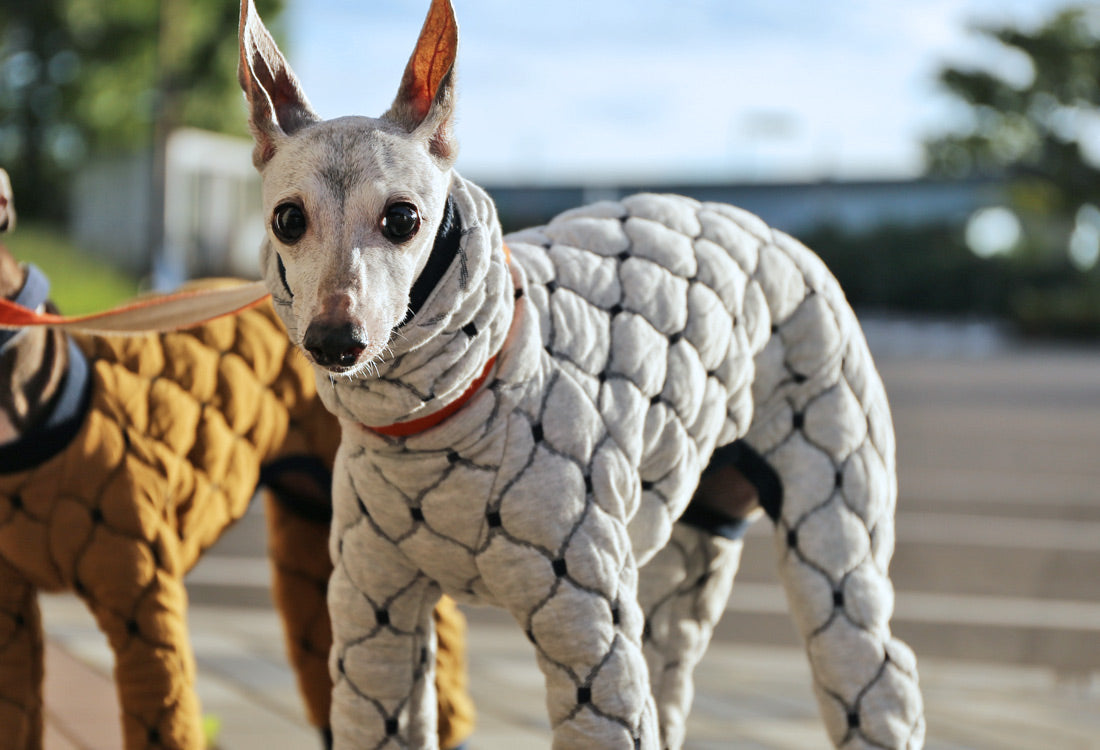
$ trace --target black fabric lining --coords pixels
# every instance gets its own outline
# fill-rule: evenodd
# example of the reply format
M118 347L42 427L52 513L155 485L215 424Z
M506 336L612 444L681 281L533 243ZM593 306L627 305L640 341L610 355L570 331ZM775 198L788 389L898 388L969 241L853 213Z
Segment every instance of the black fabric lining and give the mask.
M750 483L756 488L760 505L773 522L779 519L782 506L783 488L779 475L765 459L743 440L738 440L715 450L703 474L705 476L721 466L731 466L741 472ZM709 508L695 505L693 499L679 520L700 529L731 539L738 539L744 534L748 524L745 519L732 517Z
M457 255L462 234L460 218L453 197L448 195L444 211L429 258L423 270L414 283L411 290L408 311L401 324L403 325L413 318L426 302L428 297L437 285Z
M46 301L49 295L49 281L38 267L32 264L27 264L24 282L20 291L11 302L30 310L35 310ZM0 334L0 347L4 346L24 329L1 329Z
M49 414L41 424L11 443L0 446L0 473L12 474L31 469L47 461L63 451L72 441L81 428L90 406L91 396L91 381L88 363L85 356L72 340L68 338L69 365L63 382L53 401Z
M332 474L317 456L299 454L282 457L261 467L260 484L268 488L282 507L294 516L306 521L323 524L331 523L332 516L331 502L321 505L315 500L287 490L279 485L279 478L288 474L305 475L315 482L323 497L331 499Z
M732 540L736 540L742 538L751 524L746 518L735 519L723 513L707 508L689 503L688 507L677 521L717 536Z
M760 504L766 513L773 522L778 520L781 514L783 495L782 481L773 467L744 440L738 440L716 450L708 467L718 461L731 465L742 473L757 489Z

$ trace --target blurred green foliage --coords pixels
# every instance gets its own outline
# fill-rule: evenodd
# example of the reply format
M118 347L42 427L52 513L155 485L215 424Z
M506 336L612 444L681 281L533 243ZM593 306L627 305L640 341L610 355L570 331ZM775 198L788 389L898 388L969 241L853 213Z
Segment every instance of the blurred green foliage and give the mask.
M0 0L0 165L8 170L17 189L22 214L60 219L66 206L65 181L87 156L149 147L159 117L163 126L189 125L217 131L245 134L241 94L236 81L238 3L232 0ZM274 27L286 0L257 0L259 10Z
M924 143L930 174L940 177L992 177L1005 181L1005 204L1019 220L1021 237L1000 270L987 269L982 277L991 290L974 298L977 310L993 297L1003 298L995 307L1032 334L1094 337L1100 334L1100 151L1100 2L1087 2L1065 7L1034 29L991 25L975 27L975 34L1002 54L987 68L945 67L938 82L960 107L963 117L956 129L933 136Z
M1034 337L1091 340L1100 338L1100 274L1083 274L1065 258L1038 266L1026 258L999 256L981 259L969 250L958 225L944 224L901 227L886 225L857 235L832 227L824 227L799 238L820 255L840 282L849 301L858 308L925 315L998 318L1012 323L1019 333Z
M1012 252L1014 273L1011 314L1026 330L1037 333L1093 335L1100 329L1100 150L1100 2L1078 4L1059 11L1033 31L1004 25L975 27L975 33L1005 55L988 69L944 68L938 81L961 107L964 117L960 127L927 140L925 147L930 173L942 177L997 177L1006 181L1006 205L1020 221L1021 238Z
M1013 281L1017 274L1013 263L1004 258L981 259L968 250L957 227L947 224L904 227L887 225L856 235L834 227L825 227L798 238L819 254L839 281L849 301L857 307L917 313L952 315L976 314L990 316L1004 316L1010 313Z

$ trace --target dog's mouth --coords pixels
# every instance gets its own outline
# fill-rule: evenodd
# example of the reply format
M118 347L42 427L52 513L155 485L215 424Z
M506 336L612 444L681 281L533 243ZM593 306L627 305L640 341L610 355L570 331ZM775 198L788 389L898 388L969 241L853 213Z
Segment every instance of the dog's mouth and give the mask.
M338 376L342 378L353 379L357 376L365 373L369 371L373 362L375 361L375 357L363 357L350 364L327 364L319 361L307 351L305 353L308 360L314 365L322 369L333 376Z
M363 365L357 364L353 366L325 365L319 364L314 358L310 357L309 358L313 364L322 368L332 375L351 376L355 374L358 369Z

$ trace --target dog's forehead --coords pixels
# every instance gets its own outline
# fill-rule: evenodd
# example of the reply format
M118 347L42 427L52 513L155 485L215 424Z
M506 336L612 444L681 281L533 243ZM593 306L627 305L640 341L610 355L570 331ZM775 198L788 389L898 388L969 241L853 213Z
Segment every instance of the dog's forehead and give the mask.
M384 120L361 117L348 117L317 123L298 134L293 152L286 155L292 160L302 182L307 182L325 191L333 199L342 203L366 186L381 194L403 189L418 192L427 187L436 169L425 150Z

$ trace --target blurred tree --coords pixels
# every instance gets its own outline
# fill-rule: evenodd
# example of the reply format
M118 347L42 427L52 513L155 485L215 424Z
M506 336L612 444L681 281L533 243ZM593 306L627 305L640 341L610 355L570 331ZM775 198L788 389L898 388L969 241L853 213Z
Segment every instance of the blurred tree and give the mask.
M150 147L168 129L181 124L244 135L246 131L240 92L236 80L238 3L225 0L0 0L0 164L12 173L22 214L58 219L65 213L65 180L86 156ZM265 20L276 20L286 0L257 0Z
M1006 27L985 26L974 29L983 39L1001 45L1006 55L998 69L966 69L951 66L941 71L938 81L962 106L966 116L959 128L926 140L925 149L930 173L942 177L997 177L1007 179L1010 207L1020 219L1022 232L1015 262L1046 270L1073 265L1082 270L1094 267L1100 250L1100 126L1100 2L1065 8L1034 30Z

